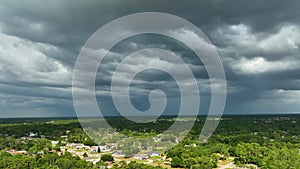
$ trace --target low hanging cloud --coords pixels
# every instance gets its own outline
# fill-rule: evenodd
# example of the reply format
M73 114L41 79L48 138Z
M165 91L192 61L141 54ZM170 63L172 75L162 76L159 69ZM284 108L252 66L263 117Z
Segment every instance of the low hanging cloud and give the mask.
M299 67L300 61L287 60L273 61L267 61L265 58L261 57L256 57L251 59L243 58L242 58L238 61L234 63L233 68L236 73L239 74L239 73L244 74L251 74L270 73L283 72L285 71L299 69Z
M242 56L251 57L258 57L254 55L262 54L270 59L276 59L293 55L299 55L300 39L300 30L298 26L292 25L283 25L278 32L270 33L265 33L258 32L260 33L255 33L251 32L251 27L247 26L243 24L237 25L228 25L218 28L212 33L214 38L220 38L221 42L225 43L221 49L233 52L238 52L239 56L238 57Z
M56 50L56 48L50 45L39 43L33 43L27 40L3 34L0 34L1 41L0 44L0 63L1 73L0 78L1 82L10 83L8 82L38 83L48 85L54 84L61 85L67 85L70 80L71 71L61 63L54 59L46 55L40 51L47 50Z

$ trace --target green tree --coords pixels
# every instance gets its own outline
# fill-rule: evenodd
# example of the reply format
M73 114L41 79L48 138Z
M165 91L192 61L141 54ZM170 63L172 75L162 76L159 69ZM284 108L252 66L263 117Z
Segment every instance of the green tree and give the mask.
M101 160L105 162L105 161L109 161L113 162L114 160L114 159L111 154L104 154L101 156Z
M183 167L182 160L182 159L176 156L174 157L173 157L171 162L171 166L176 168Z
M83 158L84 156L85 158L89 156L88 155L86 152L83 154Z

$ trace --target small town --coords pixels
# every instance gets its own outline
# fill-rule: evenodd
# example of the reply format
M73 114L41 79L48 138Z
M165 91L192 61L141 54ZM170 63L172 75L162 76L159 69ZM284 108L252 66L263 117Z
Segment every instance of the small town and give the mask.
M114 168L126 165L141 164L148 166L168 168L188 168L187 166L194 163L192 160L199 161L197 165L209 168L214 168L223 169L230 168L232 169L261 168L262 163L258 163L254 161L248 162L242 160L250 160L257 155L257 160L262 159L268 161L264 156L269 157L276 157L276 154L270 154L269 149L275 149L279 142L285 146L278 153L278 154L287 153L287 146L292 146L292 150L293 156L300 156L300 148L298 144L300 138L297 132L293 131L294 127L299 127L299 119L294 117L237 117L233 118L222 118L221 123L232 128L230 131L226 127L218 130L222 132L201 143L193 138L194 135L187 135L186 140L181 140L184 134L180 132L176 135L169 134L165 135L160 134L145 141L139 136L154 135L146 132L136 132L142 130L121 130L117 128L115 131L101 128L95 131L89 129L90 135L98 136L97 144L83 131L75 120L61 120L38 122L31 122L7 124L0 125L0 156L7 157L19 157L38 160L43 158L69 158L71 156L78 160L83 160L87 165L91 164L97 168ZM166 119L151 125L153 129L161 124L164 124L171 119ZM125 137L124 133L131 135L138 135L138 138ZM232 126L232 122L245 125L242 129L237 125ZM296 144L284 143L289 140L293 140ZM187 164L181 160L186 159L191 161ZM196 125L201 125L202 121L198 119ZM129 124L123 123L123 125L130 127ZM121 119L111 120L118 122ZM72 164L66 165L65 163L67 169ZM283 125L290 127L282 128ZM260 145L261 142L268 143ZM271 145L271 147L266 147L266 145ZM56 156L51 157L51 153ZM265 131L260 130L263 127ZM187 122L186 118L183 122Z
M48 151L39 151L35 154L24 150L15 150L11 148L6 148L3 150L12 155L21 154L34 157L38 155L42 158L45 153L55 153L59 155L59 156L67 152L71 153L73 156L77 156L86 161L95 164L100 161L103 156L106 156L105 167L110 168L113 166L113 162L119 162L124 161L128 164L132 161L136 161L140 163L152 165L161 165L170 166L172 158L167 158L167 156L160 152L150 151L149 147L147 153L138 153L131 155L127 155L120 150L118 150L118 143L106 143L102 146L93 146L85 145L81 143L68 143L68 135L61 136L59 141L51 140L51 145L52 149ZM31 132L26 136L21 137L20 139L25 141L32 140L37 140L46 138L38 133ZM70 133L70 131L66 129L65 133ZM10 137L6 133L5 137Z

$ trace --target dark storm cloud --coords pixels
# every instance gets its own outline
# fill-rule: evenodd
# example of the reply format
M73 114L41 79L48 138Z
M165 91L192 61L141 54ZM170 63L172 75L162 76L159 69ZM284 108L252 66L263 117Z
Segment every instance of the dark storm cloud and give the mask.
M262 1L258 0L254 1L222 1L218 0L206 1L176 1L172 0L161 2L157 0L140 2L138 0L126 2L120 0L104 1L89 1L89 3L78 1L48 1L47 3L35 0L30 1L1 1L1 19L5 32L35 41L49 43L66 47L80 47L92 33L109 21L128 14L139 12L151 11L166 12L180 16L201 27L207 34L212 29L224 24L230 25L244 23L252 28L253 33L263 31L269 33L276 31L285 24L294 23L299 25L299 19L300 13L298 9L300 2L296 0L287 1Z
M134 0L130 1L117 0L103 1L92 0L87 2L81 1L39 1L35 0L19 1L7 1L0 1L0 72L1 95L0 108L2 109L1 116L6 116L5 112L22 112L15 110L23 106L7 106L20 102L21 99L28 98L28 102L23 103L24 109L36 109L35 114L39 112L60 112L65 111L74 114L71 101L64 106L60 101L71 99L72 70L81 47L94 32L107 23L122 16L138 12L163 12L173 14L188 20L200 28L209 38L216 47L224 66L228 84L228 95L226 112L231 113L269 111L265 104L271 102L277 105L271 110L294 111L298 108L300 79L300 19L300 1L296 0L285 1L259 0L252 1L214 0L201 1L191 0L185 1L173 0L161 1L157 0L147 1ZM209 95L208 77L202 63L189 48L174 40L155 35L133 37L115 47L112 55L104 60L103 64L97 75L96 87L102 93L108 94L110 87L110 82L113 71L124 56L138 50L150 47L156 47L172 51L180 56L190 67L198 80L199 87L201 92ZM161 73L138 75L132 90L148 92L153 86L165 86L165 89L174 94L174 83ZM100 98L100 102L107 104L107 111L112 103ZM132 94L139 96L137 92ZM33 108L31 105L38 105ZM202 102L210 102L206 100Z

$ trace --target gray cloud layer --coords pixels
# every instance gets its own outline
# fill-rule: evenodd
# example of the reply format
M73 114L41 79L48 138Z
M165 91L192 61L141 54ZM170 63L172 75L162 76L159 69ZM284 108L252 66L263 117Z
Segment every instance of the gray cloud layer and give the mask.
M200 28L209 38L216 47L224 66L228 85L228 96L225 113L295 112L299 111L300 91L300 9L299 11L300 1L296 0L284 1L261 0L251 1L226 1L216 0L198 1L194 0L186 1L169 0L165 1L124 1L120 0L100 1L95 0L86 2L80 1L39 1L35 0L19 1L2 0L0 6L0 117L19 116L74 116L75 114L72 103L71 88L73 67L81 47L92 34L103 25L122 16L133 13L150 11L170 13L188 20ZM191 51L180 43L168 38L154 35L147 35L130 38L116 46L99 71L97 77L97 89L99 104L108 112L113 112L108 94L112 72L123 57L136 50L151 47L157 47L170 50L182 57L185 62L191 67L197 78L201 95L201 113L206 112L209 104L210 92L209 82L204 68ZM154 87L162 87L170 94L173 99L170 107L176 108L177 103L176 84L169 78L161 72L147 72L137 77L132 87L132 95L142 100L133 101L135 105L141 109L147 108L148 104L144 104L145 98L138 94L144 94ZM149 63L149 58L145 58L131 65ZM169 108L169 113L176 110ZM168 66L172 67L171 62Z

